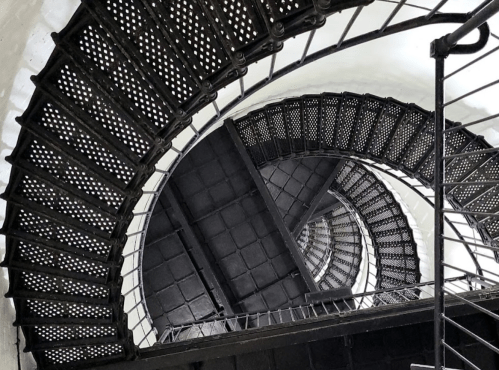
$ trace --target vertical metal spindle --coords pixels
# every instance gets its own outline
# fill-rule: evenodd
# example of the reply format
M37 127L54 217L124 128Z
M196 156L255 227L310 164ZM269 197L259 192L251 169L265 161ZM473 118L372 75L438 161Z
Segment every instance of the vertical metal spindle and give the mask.
M220 117L221 113L220 114L220 110L216 102L217 101L213 101L212 103L215 109L217 117Z
M394 9L390 15L386 20L382 26L379 30L380 33L384 32L385 30L396 15L404 5L407 1L408 0L400 0L400 1Z
M445 339L444 321L443 316L445 307L443 286L444 284L444 268L443 264L444 250L444 241L443 237L444 229L444 216L443 212L444 204L444 188L442 185L444 181L444 124L445 120L444 103L444 73L445 57L436 54L435 83L435 159L434 182L435 193L434 248L435 299L434 322L435 368L437 370L444 369L445 363L445 349L443 342Z
M425 17L425 19L429 19L435 15L443 5L444 5L449 1L447 0L443 0L435 6Z
M268 80L272 80L275 66L276 59L276 55L278 54L273 54L271 58L271 62L270 69L269 73Z
M300 64L304 62L305 58L307 57L308 51L315 34L316 30L315 29L310 32L310 33L305 47L301 58L300 60Z
M354 23L357 18L364 7L365 6L359 6L355 11L349 22L343 32L336 46L338 49L342 44L343 42Z
M239 80L240 86L241 95L240 96L241 99L244 98L245 92L244 79L242 76Z

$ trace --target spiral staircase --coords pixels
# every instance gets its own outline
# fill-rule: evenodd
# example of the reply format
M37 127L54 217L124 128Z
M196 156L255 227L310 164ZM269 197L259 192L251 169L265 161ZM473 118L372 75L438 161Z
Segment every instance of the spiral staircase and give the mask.
M171 325L182 325L191 321L262 310L271 322L270 311L304 303L306 295L354 285L368 253L357 218L364 224L374 249L375 293L370 308L391 303L418 303L420 288L393 292L391 288L420 283L419 259L412 229L395 196L369 168L378 163L400 172L430 189L434 183L435 153L434 114L415 105L371 95L325 93L292 98L271 104L236 119L210 134L195 127L191 116L212 104L217 112L214 122L245 98L284 75L323 56L397 32L438 23L464 23L471 14L437 13L439 6L425 16L389 25L406 1L401 1L379 31L347 39L349 25L337 46L307 56L309 42L299 63L274 72L275 57L287 39L309 31L310 41L329 15L357 6L352 22L373 0L197 1L133 0L84 0L65 29L52 37L57 45L46 67L32 79L37 88L26 112L16 120L22 127L15 150L7 160L12 166L11 179L3 197L7 202L7 217L1 232L6 236L7 252L3 266L8 268L10 286L7 296L13 299L16 310L16 325L21 327L28 345L40 369L93 368L100 366L139 366L150 354L138 347ZM498 199L498 153L485 139L447 119L446 124L446 182L451 183L446 200L479 234L483 243L496 251L499 242ZM235 234L237 215L230 214L230 207L243 203L245 197L251 201L241 226L256 218L264 231L254 228L262 252L246 251L248 233ZM162 156L176 150L171 142L189 129L194 133L175 170L155 171ZM269 77L246 91L243 82L248 66L267 57L272 59ZM230 243L215 244L214 223L203 223L204 219L221 216L235 243L241 237L237 252L223 254ZM220 111L216 103L218 90L239 80L241 95ZM281 170L284 166L307 167L298 194L286 187L295 172ZM158 171L163 177L153 194L141 189ZM239 320L215 330L217 334L242 331ZM195 190L196 182L181 180L194 172L207 188ZM139 231L129 231L138 216L147 217ZM212 192L208 204L194 199L207 189ZM148 194L152 196L143 214L135 209ZM121 289L132 276L140 282L128 291ZM231 182L231 192L215 187L228 185L237 172L241 180ZM327 235L327 248L322 248L315 234ZM207 185L221 167L224 179ZM128 314L139 316L132 328L128 323ZM183 301L171 305L177 292L182 292ZM253 272L264 265L273 267L271 272ZM274 176L277 171L285 173L283 185ZM269 235L278 235L268 246L262 241ZM137 329L145 330L140 340L133 341ZM252 275L255 283L243 282L241 276ZM125 300L132 295L137 299L125 309ZM160 260L164 275L154 275ZM160 240L179 247L166 250ZM244 265L246 270L237 273L230 269ZM470 242L457 235L469 251ZM282 324L296 321L292 313ZM220 165L207 170L206 161ZM128 258L133 257L136 264L130 269ZM178 316L180 307L191 313ZM263 299L269 287L277 289ZM188 277L193 283L183 292ZM207 137L191 150L201 136ZM128 250L130 241L139 246ZM259 321L246 321L247 328ZM164 276L174 276L167 284ZM314 216L315 210L328 211ZM315 160L315 166L302 165Z

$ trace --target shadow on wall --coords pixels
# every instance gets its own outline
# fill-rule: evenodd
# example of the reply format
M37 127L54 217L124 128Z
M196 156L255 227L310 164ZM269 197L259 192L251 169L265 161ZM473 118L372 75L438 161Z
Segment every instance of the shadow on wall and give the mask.
M15 147L20 128L15 121L15 117L21 115L26 108L33 93L34 87L30 80L30 76L38 74L44 66L54 47L50 32L60 31L67 23L79 4L79 0L0 0L0 69L0 124L1 130L0 153L0 192L4 191L10 177L10 165L4 160ZM15 319L15 310L11 299L3 298L8 289L9 284L7 269L0 269L0 369L18 369L17 339L16 332L17 328L12 325ZM35 369L36 365L30 353L22 353L25 346L23 334L20 330L20 352L21 366L23 370ZM5 237L0 236L0 260L4 260L5 250ZM5 217L5 202L0 200L0 224L3 224Z

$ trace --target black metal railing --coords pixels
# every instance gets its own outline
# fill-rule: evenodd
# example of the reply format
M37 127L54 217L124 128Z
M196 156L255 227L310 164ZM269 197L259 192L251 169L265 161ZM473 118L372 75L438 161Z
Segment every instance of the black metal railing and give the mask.
M498 320L498 315L458 295L456 291L445 284L445 273L451 271L465 273L470 277L472 282L479 285L484 290L499 284L498 274L485 270L480 273L473 273L446 262L444 256L444 247L445 241L456 241L444 235L444 218L446 214L460 214L467 218L473 216L483 229L491 230L495 221L499 216L499 209L482 204L478 209L466 208L459 210L452 210L445 207L444 201L450 189L457 186L466 187L478 187L482 191L490 191L487 186L495 188L497 184L495 180L489 181L490 174L484 173L482 178L477 181L461 182L446 181L446 167L454 158L470 158L484 155L493 157L499 148L473 148L472 150L452 155L446 154L445 134L489 120L498 116L494 115L449 129L445 130L445 108L465 98L499 83L499 81L493 81L447 102L445 98L445 82L447 78L455 76L470 66L488 56L490 52L476 59L449 75L445 75L445 59L452 54L470 54L481 50L485 45L489 36L489 29L485 22L499 11L499 0L485 2L472 13L472 17L454 32L434 41L431 49L432 57L436 60L435 71L435 161L434 178L435 200L435 229L434 234L435 290L434 333L435 359L435 369L446 369L446 350L472 369L479 370L479 367L450 345L446 337L446 324L452 325L499 355L499 349L477 335L470 330L458 324L446 316L446 298L450 296L459 300ZM480 29L480 38L475 44L465 45L456 45L460 40L475 29ZM472 243L477 247L497 251L498 249L491 240L488 245L480 243Z
M209 319L195 321L179 325L168 326L161 337L158 343L170 343L223 334L238 330L248 330L327 316L346 316L360 310L373 309L396 303L403 304L407 302L420 300L431 301L432 298L422 298L421 292L425 292L425 297L432 297L435 290L434 282L421 283L390 288L356 294L339 298L331 298L280 309L261 312L241 313L228 316L214 317ZM465 299L459 294L471 291L470 276L463 275L457 277L446 279L445 282L447 289L452 290L459 300Z

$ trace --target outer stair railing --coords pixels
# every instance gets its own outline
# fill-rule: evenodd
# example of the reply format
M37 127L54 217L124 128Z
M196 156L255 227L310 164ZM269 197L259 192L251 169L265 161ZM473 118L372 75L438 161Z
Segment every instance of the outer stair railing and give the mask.
M499 220L498 210L496 206L485 202L487 195L494 192L499 182L493 178L494 174L485 172L473 181L450 181L446 179L446 168L454 158L468 158L495 157L499 149L494 147L474 149L457 154L449 155L446 150L446 134L490 120L498 116L494 115L451 128L445 127L445 109L453 103L491 87L499 82L499 80L492 81L476 89L449 101L445 98L445 84L447 79L465 71L469 67L490 55L490 53L481 56L452 73L445 75L445 59L452 54L469 54L479 51L486 45L489 35L489 29L485 22L499 11L499 0L484 1L472 14L472 17L454 32L434 41L431 46L431 55L435 60L435 163L434 178L435 200L435 230L434 234L435 264L435 296L434 327L435 369L447 369L446 364L457 359L466 368L478 370L487 366L472 361L450 345L446 335L446 326L453 326L483 345L489 350L499 354L499 349L473 332L473 328L465 328L446 316L446 299L456 298L479 311L498 320L499 315L458 295L454 287L449 286L445 280L446 273L454 271L467 274L473 283L477 284L485 291L499 283L499 274L485 269L480 273L472 273L447 262L444 257L444 242L455 241L445 235L444 224L444 216L448 214L459 214L465 217L474 216L483 229L492 230ZM446 208L444 202L450 190L457 186L478 189L481 193L482 203L479 208L466 208L459 210ZM477 28L480 32L480 38L476 43L467 45L457 45L461 39ZM498 252L497 244L489 243L473 243L477 248ZM413 365L413 369L421 369L417 365Z

